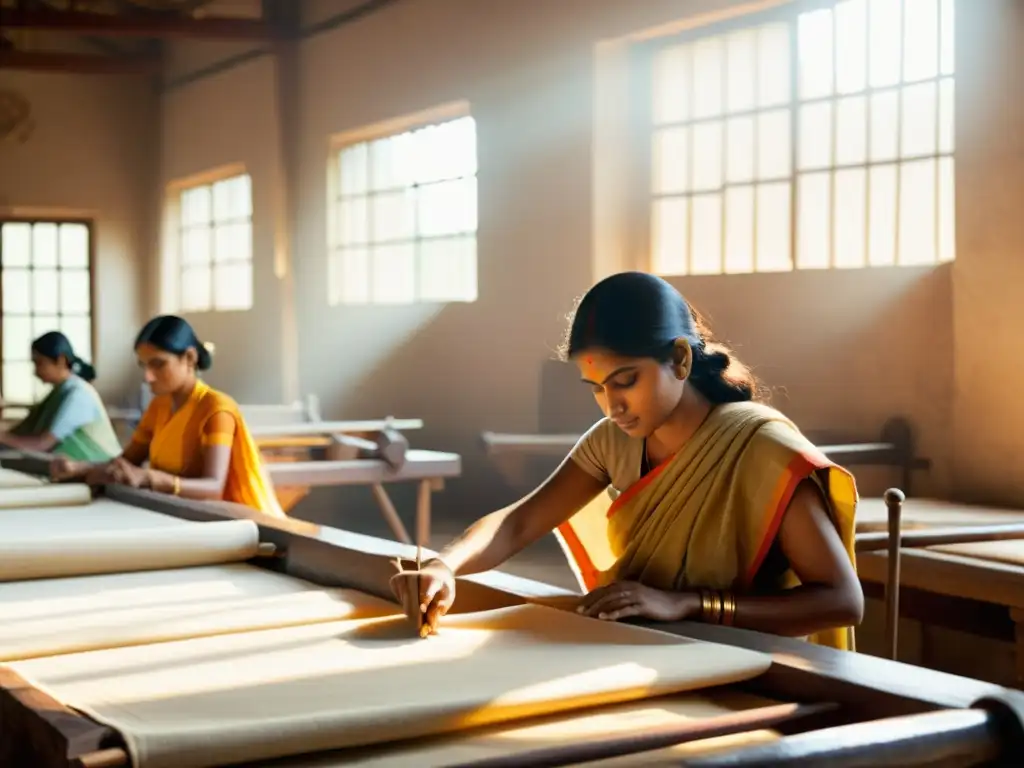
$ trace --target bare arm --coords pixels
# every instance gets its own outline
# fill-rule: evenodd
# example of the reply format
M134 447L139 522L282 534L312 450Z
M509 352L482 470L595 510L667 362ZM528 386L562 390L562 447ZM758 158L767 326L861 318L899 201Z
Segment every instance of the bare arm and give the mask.
M786 512L778 534L778 542L791 567L800 580L801 586L772 595L737 597L734 626L788 636L804 636L824 629L858 625L862 619L864 607L863 593L859 580L827 511L821 492L811 480L805 480L798 487Z
M204 450L204 458L203 473L201 477L191 478L176 476L160 471L151 469L147 471L147 486L153 490L164 493L175 493L182 497L200 500L221 499L227 479L231 455L231 445L208 445Z
M490 570L500 565L571 517L606 488L606 484L596 479L582 469L570 458L566 458L555 472L538 488L517 502L480 519L441 551L440 558L454 574L465 575Z
M40 435L18 435L7 432L0 432L0 444L2 444L19 450L30 451L48 452L57 445L58 441L54 435L48 432Z

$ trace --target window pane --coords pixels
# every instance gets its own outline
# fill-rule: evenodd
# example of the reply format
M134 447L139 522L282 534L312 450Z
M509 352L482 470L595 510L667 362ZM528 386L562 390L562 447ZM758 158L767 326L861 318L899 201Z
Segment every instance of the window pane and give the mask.
M651 247L653 271L658 274L667 275L687 275L688 253L688 201L684 198L670 198L652 201Z
M361 143L342 149L339 155L339 184L341 193L347 195L365 194L368 189L368 162L369 152L367 143Z
M800 111L798 166L801 170L826 168L832 164L832 135L833 105L830 101L801 106Z
M864 90L867 82L867 21L866 17L867 0L843 0L835 6L836 58L836 89L838 93L852 93Z
M898 263L902 265L915 264L931 264L937 262L935 205L936 199L936 167L934 158L903 163L900 174Z
M867 156L867 124L866 101L864 96L855 96L838 100L836 114L836 161L838 165L865 163Z
M754 177L754 119L750 117L731 118L727 123L726 130L726 180L731 183L752 181Z
M803 269L814 268L827 268L831 260L830 214L831 206L830 173L813 173L800 176L798 185L797 254L798 267Z
M80 314L85 315L89 314L91 309L90 290L90 275L88 270L80 269L67 269L60 272L60 310L62 314Z
M477 191L475 178L465 178L418 188L418 226L419 234L426 237L469 232L475 232L477 224Z
M57 225L53 223L38 223L33 226L32 264L36 267L50 268L57 266L58 234Z
M10 314L29 314L31 310L32 289L29 270L19 269L4 269L2 275L3 307L5 317Z
M893 0L869 0L868 17L868 29L870 50L869 65L869 85L875 88L894 85L899 82L901 74L901 3Z
M339 228L338 239L338 244L345 246L368 243L369 239L368 210L368 202L366 198L357 198L343 201L338 206L337 224Z
M204 225L183 230L181 234L181 265L184 266L209 264L211 257L211 232L209 227Z
M3 367L3 398L10 403L31 403L35 401L34 392L34 375L32 362L24 363L5 363Z
M0 254L2 254L2 262L4 267L28 267L31 262L31 242L32 236L30 224L17 222L5 223L0 226L0 235L2 235L2 243L0 243Z
M755 67L757 48L756 29L746 29L729 34L726 39L727 59L726 73L727 81L727 110L732 111L745 111L753 109L755 105L755 84L756 80Z
M31 345L34 338L30 319L26 317L20 317L4 316L3 321L3 361L18 360L27 361L31 359Z
M788 271L792 269L791 245L791 191L790 182L785 182L759 185L757 192L757 259L756 268L758 272L777 271Z
M953 158L949 157L939 159L939 250L938 257L940 261L950 261L954 259L956 250L955 233L955 171Z
M763 113L758 116L757 132L758 136L758 179L788 178L791 173L791 132L790 115L788 110L777 110Z
M383 242L412 239L415 235L415 204L416 190L411 188L402 191L375 194L371 201L372 242ZM420 190L431 189L427 187Z
M654 63L653 108L653 117L655 124L684 121L689 117L691 47L687 45L677 45L662 50L657 53Z
M93 353L91 343L92 326L90 317L77 317L63 316L61 320L61 329L68 338L77 355L89 361L93 360Z
M758 31L758 106L769 107L787 103L790 99L790 27L784 23L774 23L761 26Z
M413 149L413 137L409 132L375 140L370 145L370 190L375 191L400 189L413 184L416 158Z
M688 148L689 128L669 128L656 131L653 137L652 176L653 192L657 194L686 192L689 186Z
M874 161L882 161L895 159L897 155L899 134L898 105L898 95L895 91L871 95L870 159Z
M368 251L363 248L339 250L334 257L334 273L331 277L331 303L359 304L368 302L370 297L369 282L369 260Z
M371 255L371 298L376 303L412 303L416 298L416 281L415 244L402 244L374 248Z
M253 279L251 263L221 263L214 266L213 271L213 281L214 307L219 310L244 310L253 307Z
M89 229L85 224L69 223L61 225L59 246L60 258L60 266L67 268L87 268L89 264Z
M207 265L198 267L189 267L182 270L181 281L181 306L184 311L206 311L211 308L212 300L211 292L212 288L211 269Z
M472 236L423 241L419 247L419 300L424 301L450 302L455 301L473 301L477 298L476 239Z
M954 112L955 106L954 81L951 79L941 80L939 87L939 143L938 152L943 153L952 153L955 147L955 125Z
M716 189L722 186L723 180L723 148L722 143L723 123L717 122L696 124L693 128L693 187L695 191Z
M217 225L214 231L214 262L239 261L252 261L252 246L251 225L247 222L242 223Z
M698 119L715 116L721 114L724 106L722 102L723 88L724 45L721 37L712 37L699 40L693 43L694 57L694 74L693 89L694 93L693 110L693 117Z
M935 82L929 82L908 87L903 90L902 135L901 157L918 156L935 153L937 149L938 117L938 94Z
M754 191L752 186L729 188L726 192L726 205L725 264L724 269L726 273L753 273L754 235Z
M691 274L720 274L722 270L722 198L720 194L696 195L692 200L693 248L690 269Z
M903 0L904 12L903 43L904 47L903 76L904 81L913 81L934 78L939 74L939 31L938 16L939 10L937 0Z
M46 314L44 315L35 315L32 319L32 327L33 339L51 331L59 329L60 324L59 319L55 314Z
M454 121L421 129L413 133L407 150L411 157L407 164L412 171L408 177L420 184L468 176L476 173L476 159L475 120L469 116Z
M867 176L863 168L837 171L835 177L834 231L833 236L834 266L841 268L865 267L866 213L867 200L866 195Z
M834 64L833 37L833 18L831 8L800 14L798 24L799 80L800 97L804 99L818 98L830 95L833 91Z
M251 199L251 182L248 173L216 182L213 186L213 217L215 221L222 222L236 219L249 218L252 212Z
M940 0L940 22L941 26L939 43L940 49L940 70L942 75L952 75L955 70L955 33L954 0Z
M181 195L181 223L185 226L208 223L211 221L212 207L212 198L210 186L201 186L185 190Z
M872 166L869 173L869 217L868 261L871 266L879 266L894 265L896 248L897 170L895 165Z

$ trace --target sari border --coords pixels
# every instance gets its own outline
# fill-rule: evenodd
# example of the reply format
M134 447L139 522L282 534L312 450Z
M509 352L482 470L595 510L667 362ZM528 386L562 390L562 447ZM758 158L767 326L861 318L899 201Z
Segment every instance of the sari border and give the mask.
M645 475L631 485L614 499L607 512L606 516L609 520L624 505L632 499L662 473L667 466L675 459L676 454L673 454L659 464Z
M557 526L556 530L564 545L571 556L573 568L582 584L588 591L594 589L598 582L598 572L578 535L572 526L569 520Z
M784 516L800 482L806 479L815 471L837 466L822 454L815 452L802 452L795 454L780 476L768 507L768 522L761 543L751 564L740 582L740 586L745 588L750 586L767 556L776 538Z

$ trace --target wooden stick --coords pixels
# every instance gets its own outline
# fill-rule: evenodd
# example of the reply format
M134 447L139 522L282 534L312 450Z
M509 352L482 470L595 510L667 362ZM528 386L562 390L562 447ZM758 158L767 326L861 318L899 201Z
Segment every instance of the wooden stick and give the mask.
M1015 540L1024 539L1024 523L971 526L955 526L902 532L900 536L900 544L902 548L923 547L951 544ZM889 535L885 532L866 532L856 536L856 552L869 552L887 549L889 544Z
M73 768L127 768L131 765L129 756L124 749L112 748L92 752L78 757L72 763Z
M837 704L826 703L817 705L794 704L773 705L699 720L641 730L630 734L591 739L574 744L544 748L454 765L449 768L517 768L529 766L533 768L553 768L650 751L689 742L768 728L777 724L837 709ZM586 715L585 711L576 714Z
M884 498L888 514L888 570L885 588L886 634L888 657L893 660L897 659L899 609L901 525L902 505L905 500L905 493L893 487L885 492Z

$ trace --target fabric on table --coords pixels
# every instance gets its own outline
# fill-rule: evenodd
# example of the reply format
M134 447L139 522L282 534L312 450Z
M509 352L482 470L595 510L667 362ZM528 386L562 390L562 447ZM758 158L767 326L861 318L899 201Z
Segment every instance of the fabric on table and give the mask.
M76 483L58 484L22 487L0 487L0 510L27 508L60 507L78 505L89 505L92 501L92 492L88 485Z

